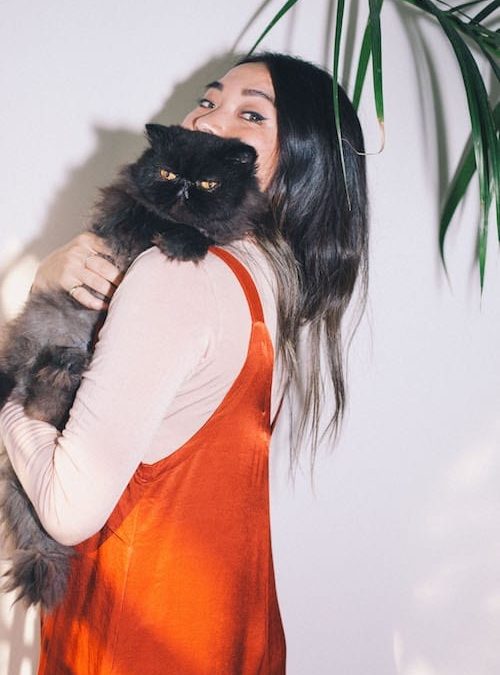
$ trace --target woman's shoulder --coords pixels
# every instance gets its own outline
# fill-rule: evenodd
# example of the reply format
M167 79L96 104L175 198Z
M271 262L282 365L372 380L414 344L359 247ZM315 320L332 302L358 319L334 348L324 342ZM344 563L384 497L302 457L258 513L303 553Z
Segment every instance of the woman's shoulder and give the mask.
M125 278L138 277L152 278L159 277L169 278L182 277L189 277L194 279L200 275L200 263L192 261L185 261L168 258L157 246L152 246L137 256L128 269Z
M153 246L143 252L132 262L121 285L142 284L149 286L164 282L184 285L188 284L184 290L191 291L200 286L206 286L214 290L232 279L237 284L235 274L231 272L228 265L215 253L209 250L205 257L197 261L186 261L170 259L160 251L159 247ZM259 269L262 264L262 259L258 250L254 245L238 242L225 249L238 259L255 275L259 276ZM268 275L267 265L264 264L263 272Z
M184 302L190 306L196 305L202 307L215 301L217 305L224 304L236 293L240 293L240 284L234 271L218 256L210 250L204 258L198 261L183 261L170 259L162 253L158 247L153 246L140 254L129 268L115 295L117 301L122 295L150 298L154 303ZM272 295L272 283L269 265L255 244L247 242L238 242L224 248L240 261L249 271L265 304L269 302L268 297Z
M160 295L167 297L177 293L188 296L192 296L205 290L210 291L210 284L207 284L207 276L210 272L210 265L208 257L200 261L183 261L169 258L154 245L140 254L129 267L115 295L122 293L129 293L136 289L144 294L151 293L155 296Z
M202 278L207 274L212 273L219 268L221 264L225 266L217 255L209 250L206 256L199 260L194 261L188 260L181 260L169 258L156 246L153 246L140 253L127 270L126 277L144 275L147 277L152 277L156 275L167 277L176 277L176 276L195 279Z
M205 265L187 261L170 260L156 247L151 247L139 255L130 266L114 294L109 309L110 317L120 314L126 317L140 317L143 321L145 316L156 316L157 320L181 322L186 325L207 326L212 323L211 315L217 308L213 295L212 285L207 278Z
M110 308L116 310L122 305L127 312L138 311L139 304L146 311L165 313L180 320L199 325L217 323L217 318L222 312L226 314L243 302L240 284L234 273L223 260L210 250L203 259L196 261L184 261L169 259L156 247L151 247L139 255L132 263L115 293Z

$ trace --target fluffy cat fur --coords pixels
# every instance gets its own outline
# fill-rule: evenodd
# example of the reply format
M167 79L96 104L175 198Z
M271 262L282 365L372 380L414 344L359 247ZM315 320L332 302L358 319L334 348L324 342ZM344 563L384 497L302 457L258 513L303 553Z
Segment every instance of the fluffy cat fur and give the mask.
M260 228L266 208L266 200L259 190L255 174L256 151L235 139L227 139L174 126L146 125L146 131L150 146L136 162L123 168L117 181L104 189L91 230L105 240L117 267L125 271L137 255L154 244L169 258L196 261L203 258L211 244L226 244ZM103 313L84 308L64 291L32 293L21 315L6 327L0 351L0 409L9 397L23 404L28 415L48 422L62 430L83 373L89 364L98 330L104 318ZM73 549L58 543L45 532L5 453L0 478L2 485L1 516L14 549L11 555L11 566L6 573L6 590L19 589L18 599L23 597L27 605L40 603L45 610L53 608L63 597Z

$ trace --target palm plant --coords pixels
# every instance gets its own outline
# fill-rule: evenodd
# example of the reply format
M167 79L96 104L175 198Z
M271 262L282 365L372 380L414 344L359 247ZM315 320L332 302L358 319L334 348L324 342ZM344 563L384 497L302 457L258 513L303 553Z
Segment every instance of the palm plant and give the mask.
M453 216L466 191L473 176L477 172L480 202L479 227L477 255L481 290L484 282L489 217L492 203L495 202L498 236L500 241L500 164L499 149L500 103L489 96L471 47L484 56L491 67L494 79L500 84L500 31L491 27L498 18L500 0L470 0L452 7L443 0L395 0L412 6L439 24L452 47L462 75L468 105L471 127L470 137L465 145L461 160L449 185L441 214L439 230L439 245L442 259L444 264L444 241ZM354 107L358 108L370 60L372 64L375 108L383 139L384 135L384 113L382 75L382 35L380 19L383 0L368 0L369 14L358 58L353 98ZM333 17L333 44L332 71L334 85L338 82L340 51L343 29L345 0L336 0L336 11ZM264 29L250 51L254 51L268 33L300 0L287 0ZM338 101L338 87L334 86L332 90L335 123L341 148L341 124ZM263 3L250 22L254 22L270 0Z

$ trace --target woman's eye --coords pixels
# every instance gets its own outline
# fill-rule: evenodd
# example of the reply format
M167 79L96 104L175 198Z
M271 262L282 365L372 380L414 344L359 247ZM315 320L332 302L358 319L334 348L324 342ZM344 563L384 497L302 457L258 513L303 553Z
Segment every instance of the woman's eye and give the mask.
M198 99L198 105L203 108L207 108L210 109L214 107L214 106L213 102L206 98L202 97L203 98Z
M200 180L196 182L197 187L198 187L206 191L212 191L219 187L220 183L218 181L212 180Z
M172 181L176 179L177 178L177 174L167 169L160 169L160 175L162 179L168 181Z
M252 111L246 111L242 113L243 118L247 120L247 121L254 122L258 123L264 121L266 118L262 115L256 112Z

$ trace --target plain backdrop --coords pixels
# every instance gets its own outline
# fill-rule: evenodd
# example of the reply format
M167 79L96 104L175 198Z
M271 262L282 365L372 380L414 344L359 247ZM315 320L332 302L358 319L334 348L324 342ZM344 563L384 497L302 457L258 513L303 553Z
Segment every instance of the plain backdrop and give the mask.
M437 27L396 0L384 4L382 15L387 140L382 154L368 83L359 111L366 135L371 208L371 264L368 307L352 345L349 362L349 410L340 440L333 450L326 442L319 453L312 487L306 459L293 484L288 477L285 433L275 439L272 466L272 534L278 589L288 644L289 675L492 675L500 673L500 493L498 486L500 475L500 268L493 219L484 294L481 299L474 255L478 217L477 187L474 183L446 241L449 282L439 258L437 232L441 193L459 158L468 132L466 102L454 55ZM2 321L13 315L22 302L38 260L84 227L98 188L112 180L118 166L135 158L145 143L141 132L146 121L179 122L208 82L225 72L236 40L260 6L264 11L242 37L237 48L244 52L282 2L218 0L210 3L163 0L89 0L85 2L5 0L0 5L1 172L0 285ZM301 0L287 19L270 34L264 46L329 65L331 36L327 28L334 8L329 0ZM0 607L0 674L26 675L35 671L37 647L37 616L4 597ZM352 96L354 62L364 26L367 2L352 0L345 4L349 28L343 48L342 81Z

